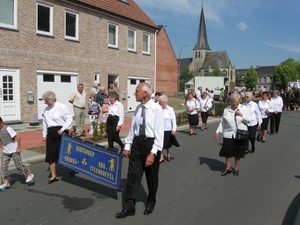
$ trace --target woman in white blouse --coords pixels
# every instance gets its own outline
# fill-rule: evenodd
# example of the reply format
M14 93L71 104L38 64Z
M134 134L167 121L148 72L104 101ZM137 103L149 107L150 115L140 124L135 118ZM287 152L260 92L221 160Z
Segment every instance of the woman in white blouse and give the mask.
M204 92L201 97L199 102L200 104L201 117L202 121L201 129L203 132L204 128L207 129L209 127L207 123L208 115L208 111L212 106L212 100L207 92Z
M273 90L273 96L270 101L271 122L270 125L271 126L270 133L271 137L274 133L275 130L275 134L277 134L279 130L280 121L281 117L281 114L283 106L283 101L281 97L279 95L279 91L275 90L274 92Z
M190 132L189 134L190 136L194 134L195 136L197 133L197 126L199 123L198 113L199 107L199 102L193 97L193 93L189 92L191 93L188 93L188 98L186 102L186 110L188 115L188 119L190 127Z
M219 137L219 133L223 133L223 145L218 156L225 157L226 166L225 170L221 174L222 177L232 172L234 176L239 176L239 169L240 159L244 157L247 146L246 141L235 139L237 130L237 128L243 130L247 130L247 124L251 121L250 114L248 108L240 104L241 98L238 93L232 93L229 98L231 105L225 108L219 125L216 131L214 136L214 140L217 140ZM231 166L231 159L233 156L235 159L235 166L233 169Z
M268 96L269 98L269 93L266 91L265 90L262 94L262 99L258 102L258 106L261 114L262 120L261 128L262 136L262 143L265 143L267 131L268 130L269 116L270 102Z
M252 101L253 97L253 96L252 92L247 92L245 95L246 102L243 103L243 106L248 107L250 113L251 119L250 123L246 124L248 125L249 136L248 138L251 144L251 152L254 153L255 149L255 139L257 128L259 128L260 129L262 121L261 114L258 107L257 103ZM249 152L247 147L246 154Z
M168 99L166 95L161 95L159 98L159 104L162 106L164 115L164 143L162 151L161 150L160 162L162 162L164 161L164 157L163 150L166 149L167 153L167 160L170 161L171 157L171 152L170 154L169 148L171 148L172 143L171 145L170 139L171 135L175 135L176 133L177 124L176 123L176 118L175 113L173 108L168 105Z

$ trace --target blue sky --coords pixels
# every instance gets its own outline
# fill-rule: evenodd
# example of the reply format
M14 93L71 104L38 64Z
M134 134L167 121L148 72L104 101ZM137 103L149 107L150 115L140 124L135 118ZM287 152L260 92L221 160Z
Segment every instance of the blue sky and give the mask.
M300 0L204 0L203 2L206 27L208 39L208 43L212 51L221 51L226 50L233 65L238 69L248 68L252 66L272 66L277 65L291 57L297 61L300 60ZM155 24L167 26L167 32L176 55L178 58L180 49L186 44L190 45L184 48L181 53L181 58L185 58L192 57L192 50L196 43L200 17L201 7L201 0L134 0L153 21Z

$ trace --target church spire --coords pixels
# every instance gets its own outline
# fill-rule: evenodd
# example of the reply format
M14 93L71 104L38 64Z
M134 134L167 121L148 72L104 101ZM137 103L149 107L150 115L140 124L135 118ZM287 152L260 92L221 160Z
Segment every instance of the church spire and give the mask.
M208 44L208 40L207 37L205 21L204 15L203 4L203 0L202 3L202 7L201 11L199 27L197 41L195 46L193 50L206 50L210 51L211 50Z

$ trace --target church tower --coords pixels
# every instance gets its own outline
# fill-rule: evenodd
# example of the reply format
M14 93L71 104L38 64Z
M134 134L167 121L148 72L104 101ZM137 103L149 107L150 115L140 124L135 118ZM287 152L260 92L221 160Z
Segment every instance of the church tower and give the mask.
M202 67L207 53L211 51L210 46L209 48L206 30L205 20L204 16L203 3L202 5L199 27L198 32L197 41L195 46L193 50L193 57L194 71L194 75L199 75L199 72Z

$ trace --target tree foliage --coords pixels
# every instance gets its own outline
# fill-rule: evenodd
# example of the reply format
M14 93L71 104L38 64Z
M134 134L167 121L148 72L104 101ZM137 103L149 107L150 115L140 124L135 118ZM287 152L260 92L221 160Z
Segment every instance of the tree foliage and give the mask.
M207 74L207 76L224 76L224 75L220 69L219 67L216 67L213 71Z
M244 77L244 80L245 86L247 89L251 89L251 90L256 87L258 79L258 75L256 70L255 70L252 65L248 70Z
M185 68L182 72L181 71L180 78L179 91L182 92L183 92L185 87L185 83L186 83L190 80L194 78L193 73L190 71L188 66L186 67Z
M283 89L287 88L288 84L288 82L292 82L297 81L298 78L299 80L300 68L300 61L296 62L293 58L289 58L288 60L284 61L281 63L276 67L274 72L271 76L271 79L273 83L281 89Z

